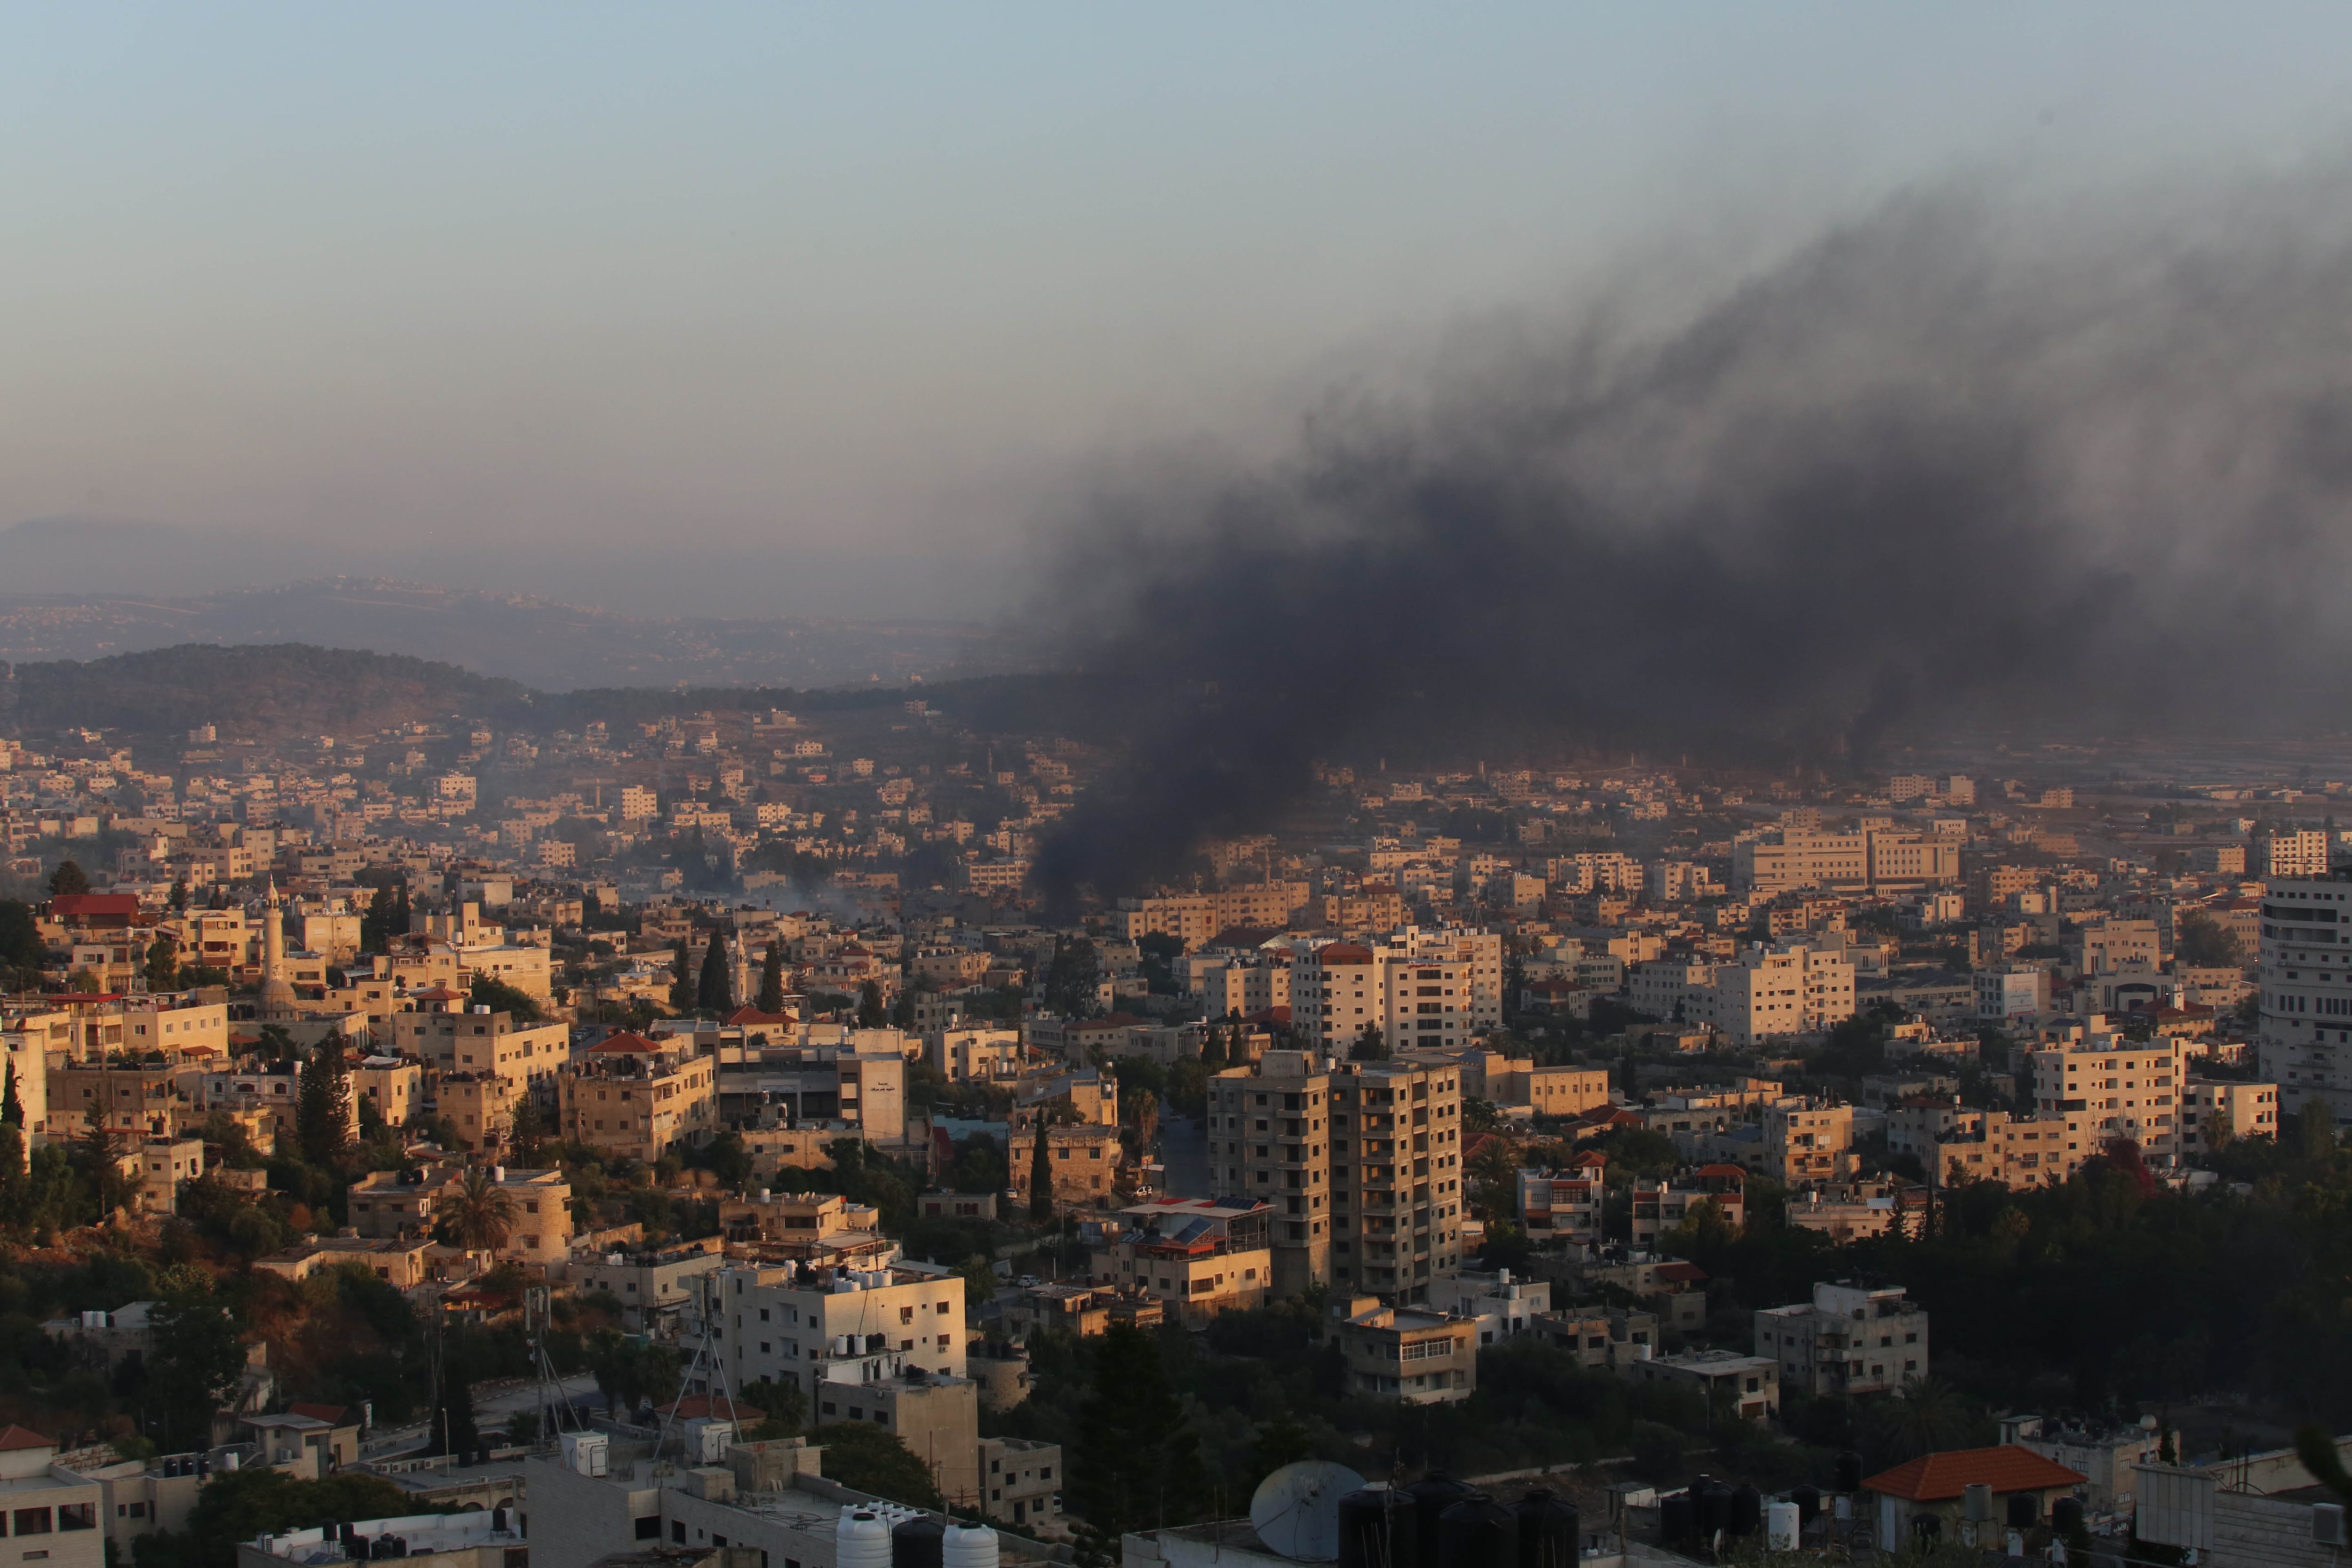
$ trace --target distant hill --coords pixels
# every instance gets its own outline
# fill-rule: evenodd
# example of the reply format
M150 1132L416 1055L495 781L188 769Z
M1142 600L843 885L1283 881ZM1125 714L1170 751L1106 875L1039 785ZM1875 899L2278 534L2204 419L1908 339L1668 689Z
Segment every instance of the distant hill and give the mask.
M457 714L516 723L531 712L535 695L517 681L478 675L452 665L362 651L289 644L238 647L188 645L94 660L16 664L15 726L29 733L77 725L158 736L214 721L226 733L265 738L301 732L368 732L410 720L442 719Z
M226 736L267 741L303 733L367 733L404 722L463 717L544 732L602 719L622 722L680 712L782 708L810 713L897 706L910 691L898 683L813 690L781 686L612 688L551 694L446 663L402 656L298 644L224 647L189 644L86 661L40 661L14 665L13 714L0 710L0 730L34 734L76 725L164 738L210 721ZM1113 695L1083 677L1051 674L995 676L920 686L925 700L962 722L988 731L1091 734L1115 730L1128 714Z
M0 658L19 661L85 660L189 644L309 644L437 659L558 692L582 687L782 686L802 689L921 677L929 681L1030 668L1040 662L1037 652L1003 633L972 624L918 620L870 621L814 617L723 618L635 616L527 595L438 587L383 578L323 577L271 587L230 588L190 596L14 593L0 595ZM47 540L21 527L0 538L21 554ZM132 556L147 547L135 527L121 524ZM0 584L31 581L0 569Z

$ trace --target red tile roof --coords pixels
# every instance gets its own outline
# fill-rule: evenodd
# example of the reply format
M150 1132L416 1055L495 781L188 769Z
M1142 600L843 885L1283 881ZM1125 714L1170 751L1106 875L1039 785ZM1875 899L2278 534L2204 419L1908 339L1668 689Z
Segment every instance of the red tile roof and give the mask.
M1959 1499L1970 1484L1989 1484L1995 1495L2067 1488L2084 1482L2085 1476L2012 1444L1990 1447L1935 1453L1918 1458L1863 1481L1863 1489L1911 1501L1925 1502Z
M1690 1284L1702 1283L1709 1278L1705 1271L1695 1264L1684 1261L1670 1261L1657 1265L1654 1271L1654 1277L1660 1280Z
M57 1447L54 1440L17 1426L11 1425L0 1429L0 1451L12 1451Z
M1318 961L1326 964L1369 964L1373 961L1372 950L1360 944L1349 943L1332 943L1318 950L1315 955Z
M299 1402L288 1405L289 1413L320 1420L331 1426L344 1426L350 1414L347 1407L340 1405Z
M793 1015L765 1013L755 1006L744 1005L724 1018L723 1023L729 1026L789 1024L798 1022Z
M49 901L49 910L53 917L61 920L83 919L100 916L133 917L140 912L140 901L134 894L56 894Z
M657 1052L664 1048L651 1040L629 1031L619 1031L588 1048L593 1052L612 1053L649 1053Z

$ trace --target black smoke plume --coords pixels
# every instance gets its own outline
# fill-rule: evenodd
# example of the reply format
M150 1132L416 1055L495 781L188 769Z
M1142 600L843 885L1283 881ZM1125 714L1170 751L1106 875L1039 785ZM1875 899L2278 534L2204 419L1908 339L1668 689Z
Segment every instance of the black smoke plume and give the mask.
M1361 404L1318 412L1294 457L1256 472L1165 476L1099 496L1057 540L1059 603L1074 605L1071 658L1131 704L1134 740L1116 776L1087 795L1041 851L1036 874L1049 892L1125 893L1171 871L1208 837L1261 827L1308 783L1312 763L1531 759L1612 749L1761 763L1865 759L1882 736L1958 723L2069 733L2344 726L2343 594L2352 481L2352 225L2343 180L2317 175L2214 196L2135 200L2131 217L1950 189L1908 197L1833 232L1664 328L1640 330L1606 307L1538 329L1443 377L1412 407Z

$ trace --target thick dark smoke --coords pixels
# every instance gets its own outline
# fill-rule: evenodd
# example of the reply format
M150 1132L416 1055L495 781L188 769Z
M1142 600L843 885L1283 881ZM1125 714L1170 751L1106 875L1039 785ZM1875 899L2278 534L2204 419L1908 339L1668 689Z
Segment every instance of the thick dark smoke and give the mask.
M2133 220L1950 191L1906 199L1832 234L1664 329L1638 331L1600 308L1444 377L1418 405L1321 413L1294 458L1262 473L1168 476L1100 499L1058 541L1062 603L1077 605L1073 658L1135 703L1138 739L1116 779L1087 795L1039 857L1049 890L1122 893L1172 869L1207 837L1261 826L1307 784L1312 763L1533 758L1631 746L1664 757L1858 763L1883 735L1961 721L2042 732L2345 727L2344 591L2352 478L2352 226L2342 181L2315 178L2216 197L2136 201Z

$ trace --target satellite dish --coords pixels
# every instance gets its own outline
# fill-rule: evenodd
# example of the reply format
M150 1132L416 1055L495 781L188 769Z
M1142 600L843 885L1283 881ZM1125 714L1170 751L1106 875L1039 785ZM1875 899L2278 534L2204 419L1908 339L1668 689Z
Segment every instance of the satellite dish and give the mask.
M1363 1487L1362 1478L1346 1467L1333 1462L1310 1459L1293 1463L1273 1472L1256 1488L1248 1514L1259 1542L1283 1557L1304 1562L1329 1562L1338 1558L1339 1536L1338 1503L1342 1497Z

